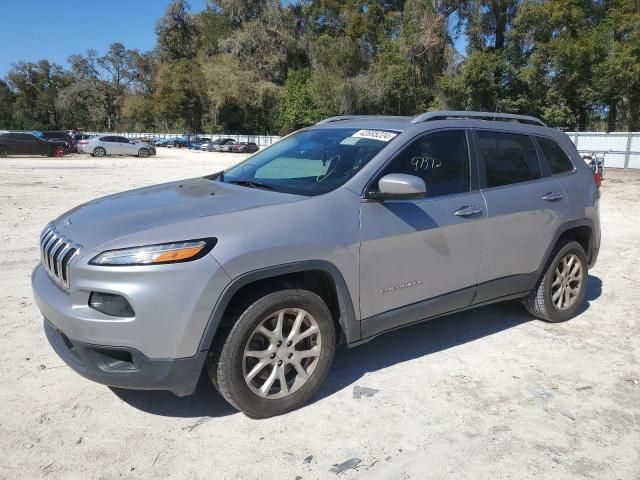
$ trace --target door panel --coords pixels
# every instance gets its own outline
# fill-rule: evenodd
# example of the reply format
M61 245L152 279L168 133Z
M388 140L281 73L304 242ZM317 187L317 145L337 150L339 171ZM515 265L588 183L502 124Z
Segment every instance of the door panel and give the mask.
M508 291L504 291L504 295L527 290L529 282L537 271L551 242L555 237L556 232L568 214L569 207L560 184L554 178L549 177L524 184L518 184L484 191L488 216L486 240L482 256L482 266L480 270L478 297L475 301L485 301L491 290L491 285L482 285L505 277L517 276L503 285ZM550 193L560 193L562 198L555 200L543 200Z
M478 192L447 197L410 201L387 201L383 203L366 202L361 205L361 217L362 240L360 253L361 303L362 319L394 309L466 288L470 288L469 292L458 297L455 308L462 308L470 303L475 291L486 219L483 196ZM458 216L454 213L467 206L477 206L482 212L468 216Z
M493 131L478 131L475 136L481 162L481 172L486 172L483 182L486 187L482 189L487 209L487 226L478 281L478 292L473 303L478 303L498 297L527 291L531 287L544 256L559 227L568 214L569 207L561 185L552 177L544 176L535 146L528 135Z

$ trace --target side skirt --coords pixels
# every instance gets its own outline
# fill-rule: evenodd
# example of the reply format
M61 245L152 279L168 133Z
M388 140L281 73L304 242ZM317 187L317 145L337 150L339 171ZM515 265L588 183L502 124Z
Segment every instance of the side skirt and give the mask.
M462 297L475 293L475 287L465 289L387 312L362 320L362 339L349 344L349 348L357 346L367 342L384 333L444 316L495 303L522 298L528 294L530 290L506 295L460 307L459 303Z

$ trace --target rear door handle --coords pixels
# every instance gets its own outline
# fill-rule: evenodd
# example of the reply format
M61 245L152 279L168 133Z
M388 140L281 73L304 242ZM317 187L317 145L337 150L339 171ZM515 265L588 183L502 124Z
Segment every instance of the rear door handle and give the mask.
M551 202L560 200L563 198L562 194L554 192L549 192L543 196L542 199L546 201L550 201Z
M457 216L464 217L466 217L482 213L482 209L479 208L475 206L464 206L453 213Z

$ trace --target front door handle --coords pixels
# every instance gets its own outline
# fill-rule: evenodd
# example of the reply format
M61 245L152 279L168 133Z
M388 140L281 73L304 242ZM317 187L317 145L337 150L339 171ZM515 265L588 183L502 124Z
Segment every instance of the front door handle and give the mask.
M546 201L550 201L551 202L560 200L563 198L562 194L555 192L549 192L543 196L542 199Z
M479 208L475 206L464 206L453 213L457 216L464 217L466 217L482 213L482 209Z

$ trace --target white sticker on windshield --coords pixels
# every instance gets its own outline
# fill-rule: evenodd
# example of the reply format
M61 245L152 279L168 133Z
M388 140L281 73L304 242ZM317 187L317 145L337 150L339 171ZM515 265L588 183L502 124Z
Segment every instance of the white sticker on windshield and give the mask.
M394 138L398 134L396 133L380 130L360 130L352 135L352 137L359 138L363 138L382 141L384 142L388 142Z

